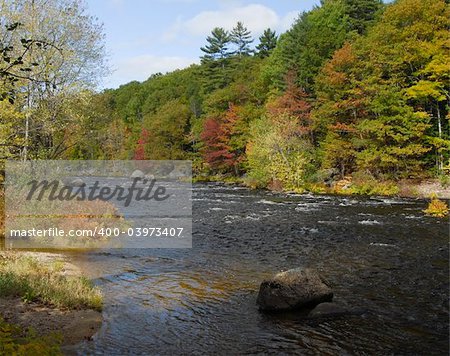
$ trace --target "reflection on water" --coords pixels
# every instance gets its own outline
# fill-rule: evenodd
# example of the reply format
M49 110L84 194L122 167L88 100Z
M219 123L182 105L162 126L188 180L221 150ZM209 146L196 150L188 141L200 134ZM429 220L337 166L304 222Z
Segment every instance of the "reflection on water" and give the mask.
M81 352L113 355L134 354L284 354L448 354L448 333L449 247L447 222L422 216L426 201L374 198L354 198L301 195L289 196L210 184L194 186L194 248L190 250L124 250L99 251L74 257L103 289L106 299L103 327L93 342L85 344ZM307 319L300 313L266 315L258 312L255 302L260 281L277 271L300 266L311 266L319 269L334 287L335 301L347 308L358 312L331 318Z

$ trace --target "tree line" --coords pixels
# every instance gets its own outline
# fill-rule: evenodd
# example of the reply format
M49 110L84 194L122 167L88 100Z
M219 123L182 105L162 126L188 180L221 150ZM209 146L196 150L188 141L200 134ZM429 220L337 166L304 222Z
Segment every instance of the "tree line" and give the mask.
M142 83L132 82L113 90L95 93L83 90L56 93L51 102L64 103L64 108L48 122L49 111L40 112L38 104L33 110L33 124L40 122L48 141L42 143L41 132L31 133L28 139L29 157L54 157L76 159L189 159L193 161L195 175L202 176L243 177L252 186L276 185L289 190L305 187L324 187L343 179L375 186L380 182L396 182L402 179L421 179L443 175L448 172L450 132L449 119L449 4L443 0L398 0L385 5L380 0L323 0L319 6L301 14L289 30L278 37L270 28L264 31L255 45L251 32L239 21L233 29L214 28L202 48L201 64L166 74L155 74ZM2 111L13 110L9 115L23 126L24 107L4 101ZM20 153L11 146L3 150L12 157ZM17 141L23 140L23 131L16 130ZM50 129L56 123L60 125L57 129Z

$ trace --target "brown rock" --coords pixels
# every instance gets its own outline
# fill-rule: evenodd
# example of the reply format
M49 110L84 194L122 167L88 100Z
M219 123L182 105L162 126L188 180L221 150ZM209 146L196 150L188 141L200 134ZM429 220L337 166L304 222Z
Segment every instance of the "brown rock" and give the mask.
M266 280L261 283L257 301L260 310L269 311L274 311L289 310L303 308L310 308L320 303L327 302L331 302L333 297L333 293L331 289L321 277L316 270L307 268L297 268L276 274L273 278Z

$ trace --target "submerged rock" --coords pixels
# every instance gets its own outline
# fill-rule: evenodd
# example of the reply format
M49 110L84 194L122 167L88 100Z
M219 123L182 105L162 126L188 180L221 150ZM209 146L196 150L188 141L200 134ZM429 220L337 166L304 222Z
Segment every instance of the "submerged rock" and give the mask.
M316 318L317 317L330 317L343 315L352 313L350 311L339 305L334 303L326 302L318 305L313 309L309 312L308 317Z
M277 274L272 278L261 283L257 301L260 310L269 311L274 311L289 310L303 308L310 308L320 303L327 302L331 302L333 297L333 292L316 270L307 268L297 268L282 272Z

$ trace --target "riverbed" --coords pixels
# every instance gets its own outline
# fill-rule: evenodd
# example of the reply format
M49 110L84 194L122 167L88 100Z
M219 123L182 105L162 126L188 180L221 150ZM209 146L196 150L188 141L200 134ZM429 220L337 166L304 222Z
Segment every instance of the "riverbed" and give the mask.
M94 339L80 346L80 353L113 355L136 354L221 354L403 354L447 355L449 351L448 295L449 291L449 220L426 217L422 212L428 203L424 200L370 197L290 195L215 184L195 184L193 192L193 249L107 250L72 256L74 260L103 290L105 297L104 324ZM317 268L333 287L336 302L351 312L343 315L315 319L306 318L300 313L267 315L259 312L255 303L260 281L276 272L300 266Z

